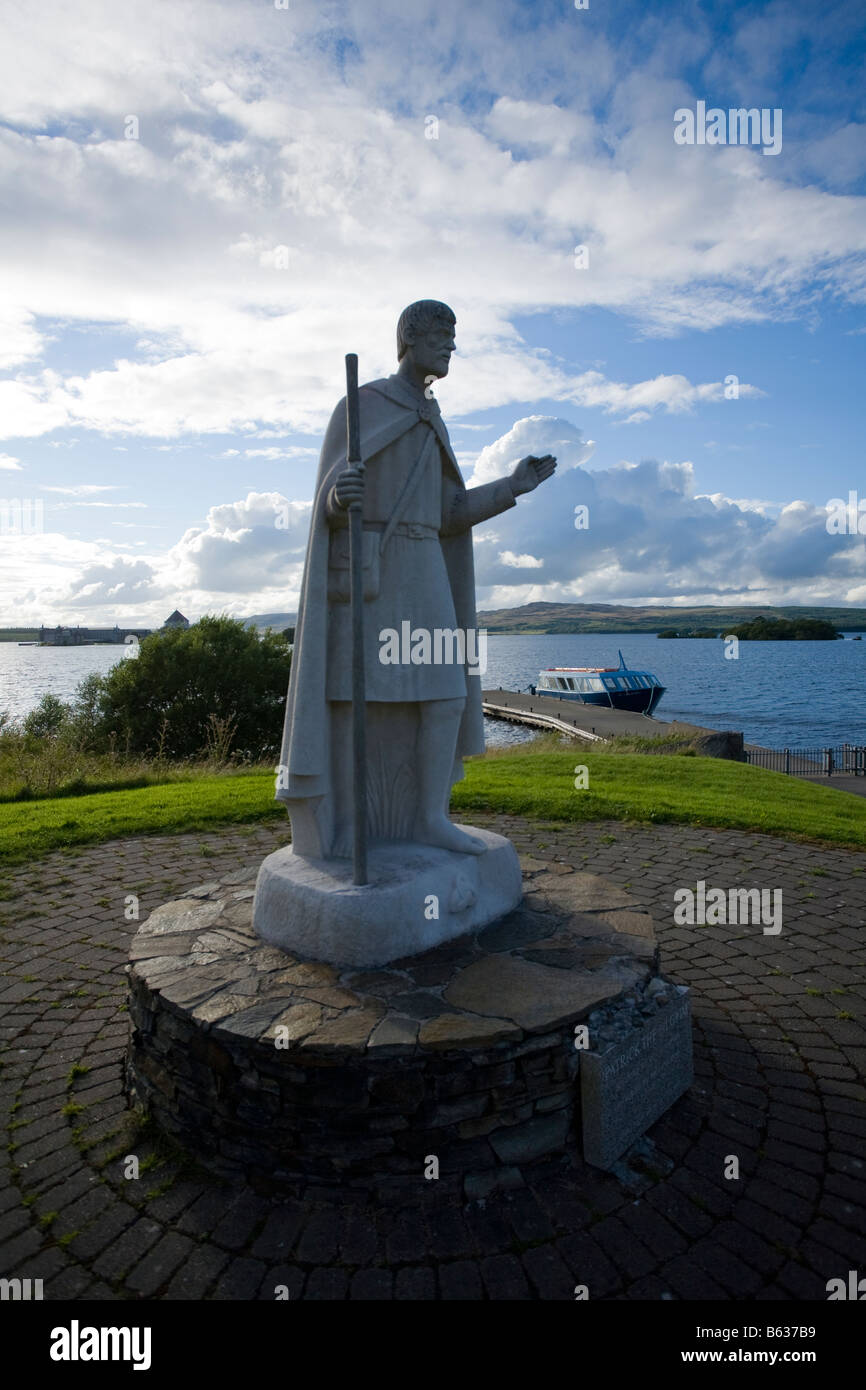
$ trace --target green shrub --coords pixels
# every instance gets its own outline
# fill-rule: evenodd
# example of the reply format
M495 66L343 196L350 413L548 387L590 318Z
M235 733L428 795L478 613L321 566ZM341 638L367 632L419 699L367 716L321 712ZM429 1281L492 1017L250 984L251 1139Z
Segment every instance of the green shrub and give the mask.
M121 752L174 760L206 755L220 762L232 758L249 762L274 755L279 747L291 656L285 636L269 631L261 636L238 619L206 616L188 629L162 630L141 641L137 658L120 661L102 679L90 716L101 742L113 740Z
M69 708L55 695L48 693L43 696L38 705L24 717L22 725L25 734L35 738L43 738L56 736L68 718Z

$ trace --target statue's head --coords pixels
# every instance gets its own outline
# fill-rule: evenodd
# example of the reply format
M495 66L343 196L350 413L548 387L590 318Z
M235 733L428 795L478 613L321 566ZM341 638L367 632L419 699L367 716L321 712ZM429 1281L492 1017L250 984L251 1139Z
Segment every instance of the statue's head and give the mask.
M433 300L421 300L411 304L401 313L397 327L398 360L402 362L408 355L419 372L439 378L447 375L451 356L455 347L455 332L456 318L452 310L444 303Z

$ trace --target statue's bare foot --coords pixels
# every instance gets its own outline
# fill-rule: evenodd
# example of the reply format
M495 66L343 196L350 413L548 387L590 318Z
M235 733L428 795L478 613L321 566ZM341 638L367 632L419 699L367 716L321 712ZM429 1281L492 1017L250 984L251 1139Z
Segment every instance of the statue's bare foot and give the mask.
M419 820L416 826L416 839L422 843L457 852L478 855L486 853L487 845L479 839L470 835L456 827L445 815L429 820Z

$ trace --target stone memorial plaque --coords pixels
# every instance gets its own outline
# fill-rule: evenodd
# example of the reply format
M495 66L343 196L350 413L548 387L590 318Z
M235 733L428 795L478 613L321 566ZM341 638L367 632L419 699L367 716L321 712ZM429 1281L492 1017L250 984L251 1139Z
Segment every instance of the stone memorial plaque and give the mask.
M580 1058L583 1148L585 1161L600 1168L611 1168L624 1152L692 1085L693 1073L690 996L684 992L626 1039L607 1048L603 1053L587 1051Z

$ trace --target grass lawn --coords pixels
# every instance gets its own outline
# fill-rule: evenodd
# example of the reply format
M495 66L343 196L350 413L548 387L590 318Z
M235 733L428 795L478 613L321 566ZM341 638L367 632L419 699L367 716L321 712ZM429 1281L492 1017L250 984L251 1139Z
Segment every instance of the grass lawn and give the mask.
M172 782L156 786L24 802L0 803L0 864L15 864L38 858L55 849L141 835L178 833L236 823L246 823L287 814L273 799L274 775L270 772L245 775L204 777L196 781Z
M860 848L866 845L866 799L746 765L701 757L592 753L576 748L565 751L516 751L468 761L466 779L455 788L451 808L459 819L477 809L563 822L608 819L737 828ZM178 833L286 816L274 799L272 771L200 779L82 796L0 804L0 864L9 866L37 859L55 849L141 835ZM589 788L576 791L573 771L578 764L588 768Z
M744 764L713 758L591 753L576 749L566 752L515 753L476 760L467 765L467 778L453 789L452 810L457 812L483 809L559 821L610 819L676 823L748 830L859 847L866 845L866 798ZM574 769L580 765L588 768L588 787L575 790Z

